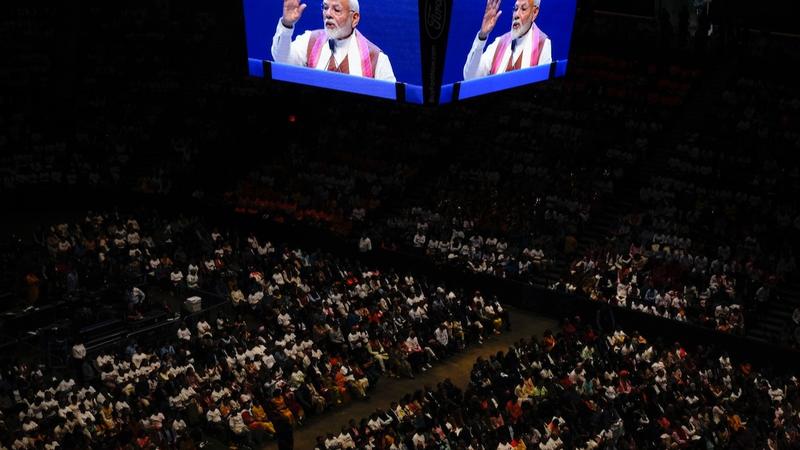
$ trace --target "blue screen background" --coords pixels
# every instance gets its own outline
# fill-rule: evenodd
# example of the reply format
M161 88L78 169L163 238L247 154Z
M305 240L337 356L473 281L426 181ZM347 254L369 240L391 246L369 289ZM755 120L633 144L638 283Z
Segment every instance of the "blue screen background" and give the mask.
M420 63L420 46L418 4L418 0L359 0L361 20L357 28L365 37L378 46L389 56L397 81L418 85L422 85L422 71ZM244 0L244 10L248 57L260 59L272 60L270 49L276 26L282 14L283 0ZM321 1L312 0L304 2L308 5L296 26L295 37L308 30L323 28Z
M443 80L443 84L448 84L463 80L463 68L472 43L480 28L486 5L486 0L454 0ZM569 49L576 9L576 0L541 0L541 7L536 22L537 26L551 38L553 60L560 60L568 58ZM510 30L515 0L502 0L500 10L503 12L488 39L487 46L504 33Z

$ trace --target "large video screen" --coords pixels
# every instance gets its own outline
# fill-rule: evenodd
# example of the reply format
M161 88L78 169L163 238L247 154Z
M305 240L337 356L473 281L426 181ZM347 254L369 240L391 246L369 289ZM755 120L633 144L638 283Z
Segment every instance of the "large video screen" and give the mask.
M396 0L389 2L382 0L312 0L305 3L298 0L244 0L245 27L250 75L388 98L421 103L422 68L420 62L420 46L418 0Z
M537 82L565 75L576 8L576 0L454 0L452 10L440 102L444 103Z

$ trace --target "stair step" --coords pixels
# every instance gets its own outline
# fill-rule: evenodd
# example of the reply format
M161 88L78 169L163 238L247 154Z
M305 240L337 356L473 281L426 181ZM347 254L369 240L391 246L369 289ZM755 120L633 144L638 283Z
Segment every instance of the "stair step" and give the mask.
M771 316L763 316L759 319L759 323L762 324L770 324L783 327L783 326L786 322L786 320L782 318L776 317L769 315Z
M775 340L772 334L766 331L758 329L752 329L747 334L749 338L758 340L766 342L771 342Z
M782 296L779 300L780 303L789 306L793 308L798 307L800 306L800 298Z
M782 333L785 327L783 326L765 322L761 323L759 328L778 334Z
M791 319L792 314L792 310L785 310L773 309L775 310L771 310L766 314L768 314L774 317L780 318L783 320L787 320Z
M779 286L774 290L780 295L790 298L795 298L800 299L800 291L796 290L793 288L788 288L784 286Z

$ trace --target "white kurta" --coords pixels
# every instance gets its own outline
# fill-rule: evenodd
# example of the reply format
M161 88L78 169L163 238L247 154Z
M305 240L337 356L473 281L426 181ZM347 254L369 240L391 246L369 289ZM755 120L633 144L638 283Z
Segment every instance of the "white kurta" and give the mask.
M496 38L484 53L484 48L488 40L481 40L478 33L475 38L463 70L464 80L469 80L486 76L490 74L495 53L501 41L500 37ZM516 39L516 44L512 55L511 45L507 46L500 62L497 73L505 73L510 58L514 63L522 53L522 68L530 67L531 53L534 47L532 27L524 35ZM550 64L552 60L551 40L547 38L540 53L538 65Z
M280 63L306 67L307 63L308 44L312 34L311 30L307 31L292 41L294 28L286 28L279 19L272 44L271 51L274 61ZM349 63L349 75L362 76L361 57L355 32L346 38L335 41L333 55L338 67L347 56ZM395 82L396 80L389 58L385 53L381 52L378 56L374 71L375 79ZM331 50L329 45L323 45L315 68L319 70L327 70L328 62L331 56Z

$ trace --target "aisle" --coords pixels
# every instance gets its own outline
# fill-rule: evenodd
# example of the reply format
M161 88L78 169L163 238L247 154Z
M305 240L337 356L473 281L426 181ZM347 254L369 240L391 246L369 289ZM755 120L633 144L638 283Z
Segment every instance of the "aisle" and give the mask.
M379 408L383 409L388 408L391 402L398 400L407 393L412 393L426 385L433 387L439 381L450 378L456 386L465 387L469 378L469 373L475 360L480 356L485 356L506 350L513 342L533 336L541 337L544 330L548 328L555 330L557 326L556 321L513 308L509 308L513 330L491 338L480 346L473 346L466 351L434 365L433 369L419 375L414 379L395 380L386 378L381 380L376 389L371 392L371 398L367 401L356 401L346 407L332 411L311 419L302 427L295 430L295 450L312 450L315 444L317 436L332 432L338 432L352 418L359 420ZM278 449L275 442L271 442L263 449L268 450Z

